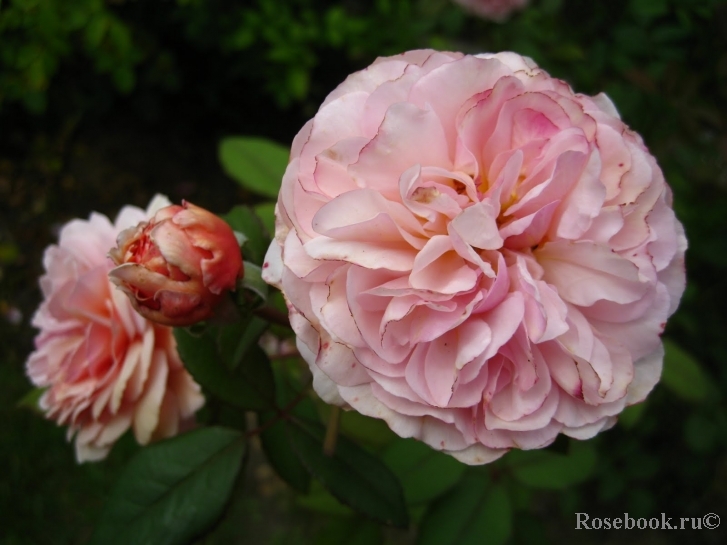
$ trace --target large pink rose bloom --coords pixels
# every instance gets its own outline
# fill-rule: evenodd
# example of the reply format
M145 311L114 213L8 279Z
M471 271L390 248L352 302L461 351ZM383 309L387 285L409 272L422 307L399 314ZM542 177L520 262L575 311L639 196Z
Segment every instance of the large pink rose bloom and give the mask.
M277 206L277 235L266 256L264 277L286 294L299 349L313 370L315 390L326 400L384 420L400 436L415 437L470 464L488 463L512 448L532 449L547 446L560 433L583 440L611 426L624 407L642 401L659 379L663 356L660 336L683 291L686 238L671 208L671 193L656 162L637 135L624 126L608 97L576 95L565 82L550 77L530 60L513 53L472 55L416 50L381 60L353 75L329 95L314 118L296 135Z
M44 258L45 274L40 280L44 298L33 319L33 325L41 330L35 340L36 349L27 360L27 372L34 385L47 389L39 402L47 417L68 428L68 438L75 436L76 456L79 462L98 460L105 457L116 440L131 427L140 445L176 434L182 421L192 416L205 402L199 387L185 370L178 355L171 328L152 323L135 312L127 296L112 284L107 275L114 265L107 255L121 231L144 220L157 209L170 203L164 198L156 197L146 212L130 205L121 210L114 225L104 215L93 213L88 220L72 220L61 229L59 244L47 247Z
M515 10L521 9L527 5L530 0L454 0L454 2L460 5L468 11L483 18L498 21L502 21L508 17Z

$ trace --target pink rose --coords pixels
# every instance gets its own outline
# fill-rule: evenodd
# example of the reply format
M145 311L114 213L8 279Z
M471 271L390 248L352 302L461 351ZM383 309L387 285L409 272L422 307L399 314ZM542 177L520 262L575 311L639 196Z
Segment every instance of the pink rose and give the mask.
M148 221L144 221L121 232L118 237L118 247L111 250L108 254L117 266L109 274L112 281L128 295L135 309L145 317L161 324L172 326L187 326L211 317L227 291L235 289L237 279L243 275L243 264L239 244L232 230L226 222L211 212L184 201L182 206L170 205L160 210Z
M483 18L497 21L501 21L507 18L515 10L521 9L527 5L529 0L453 0L458 4L468 11Z
M46 273L40 280L44 298L33 319L33 325L41 330L35 340L36 348L27 361L27 372L34 385L47 389L39 402L48 418L68 427L68 438L75 436L76 457L79 462L98 460L105 457L116 440L131 427L139 444L175 435L182 421L191 417L205 403L199 387L185 370L177 352L172 329L146 320L135 312L128 298L109 281L108 273L114 266L106 254L120 231L140 221L168 202L165 198L155 197L148 212L129 206L121 210L114 225L104 216L93 212L88 221L76 219L62 227L59 243L46 248L44 259Z
M383 420L400 436L415 437L472 465L492 461L511 448L532 449L547 446L561 433L584 440L611 426L624 407L642 401L659 379L663 354L660 336L684 289L684 233L671 208L671 193L657 164L638 136L624 125L607 96L585 97L538 68L531 60L512 53L469 55L428 51L415 51L379 60L337 87L295 138L278 201L276 237L266 256L264 278L285 293L300 350L313 371L315 388L323 399Z

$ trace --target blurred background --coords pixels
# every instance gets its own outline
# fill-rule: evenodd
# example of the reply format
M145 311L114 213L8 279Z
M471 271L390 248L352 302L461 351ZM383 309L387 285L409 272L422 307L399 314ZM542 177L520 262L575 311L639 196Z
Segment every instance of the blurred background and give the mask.
M502 23L480 20L447 0L0 0L0 377L0 544L84 544L122 465L137 448L131 438L122 439L106 462L77 466L64 430L36 415L20 401L31 388L23 369L35 333L29 322L40 300L37 278L42 272L42 249L54 242L59 226L74 217L87 217L93 209L113 217L125 203L144 207L154 193L164 192L174 201L186 199L222 214L234 203L255 203L259 200L225 175L217 155L220 139L234 135L260 135L286 146L330 91L350 73L369 65L376 57L421 48L477 52L511 50L531 57L543 68L585 94L607 91L627 124L642 135L674 191L676 213L686 227L688 287L679 310L667 326L667 365L663 379L645 403L626 412L616 427L591 441L596 461L570 485L541 483L512 489L513 543L555 543L567 538L582 543L726 543L727 527L727 334L727 6L726 0L535 0ZM253 468L221 531L205 543L337 543L335 526L348 515L345 510L315 498L294 498L263 464ZM722 517L722 530L575 532L576 511L598 516L701 516L711 512ZM415 533L380 529L373 542L413 543Z

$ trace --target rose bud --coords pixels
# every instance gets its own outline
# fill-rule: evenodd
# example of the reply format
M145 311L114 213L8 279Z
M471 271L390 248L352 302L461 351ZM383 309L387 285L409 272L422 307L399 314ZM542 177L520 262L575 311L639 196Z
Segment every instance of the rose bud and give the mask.
M182 206L172 205L159 210L150 221L141 223L120 233L117 240L117 246L108 253L117 266L109 274L110 279L128 295L135 309L145 318L170 326L187 326L211 317L215 306L220 302L227 290L234 290L238 278L242 277L243 267L240 249L233 231L221 218L202 208L183 200Z

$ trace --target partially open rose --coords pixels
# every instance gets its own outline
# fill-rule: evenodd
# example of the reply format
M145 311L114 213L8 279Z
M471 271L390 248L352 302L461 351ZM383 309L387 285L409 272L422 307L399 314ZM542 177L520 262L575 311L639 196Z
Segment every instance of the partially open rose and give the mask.
M639 137L624 125L608 97L576 95L565 82L550 77L530 60L513 53L469 55L414 51L378 60L367 69L354 74L329 95L314 118L296 135L278 201L276 237L266 256L264 277L285 293L299 349L311 367L317 392L326 400L384 420L398 434L419 439L468 463L488 463L511 448L536 449L550 444L560 432L583 440L612 425L625 406L641 401L659 380L663 355L660 336L683 291L686 238L671 208L671 195L661 171Z
M235 288L237 279L243 275L243 265L239 245L231 228L219 216L185 201L182 206L171 205L160 210L149 220L123 231L118 237L117 246L108 253L117 266L109 273L110 279L128 295L135 309L146 318L169 326L187 326L211 317L215 307L227 291Z
M204 403L200 388L185 369L177 351L172 329L146 320L135 312L128 299L107 278L112 265L106 254L119 232L137 223L169 202L166 198L156 197L146 211L130 206L124 207L113 224L105 215L93 213L88 220L75 219L62 227L58 244L47 247L43 260L45 272L40 281L44 299L34 316L33 325L41 330L35 340L35 350L27 360L27 374L35 385L46 389L39 403L47 417L68 428L68 438L75 438L76 457L79 462L98 460L105 457L117 439L130 428L140 445L175 435Z

